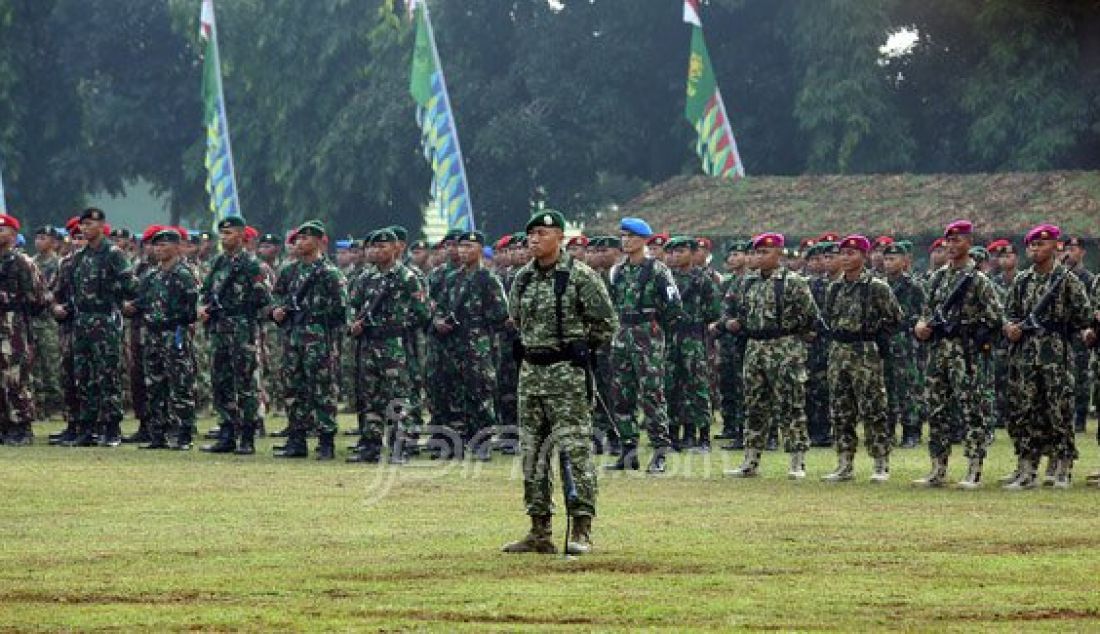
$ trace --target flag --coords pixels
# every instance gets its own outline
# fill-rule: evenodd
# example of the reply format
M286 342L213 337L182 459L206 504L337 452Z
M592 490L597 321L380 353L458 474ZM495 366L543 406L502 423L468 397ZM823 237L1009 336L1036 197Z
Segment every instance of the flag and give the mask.
M744 170L726 110L717 82L704 38L698 0L684 0L684 21L692 25L691 51L687 76L687 92L685 115L687 119L695 128L698 134L696 151L702 160L704 172L712 176L734 178L744 177Z
M200 20L200 40L203 46L202 96L207 148L205 162L207 173L206 189L210 199L210 208L214 216L214 224L228 216L241 216L239 200L234 168L222 80L213 0L202 0Z
M464 163L452 109L433 34L427 6L423 0L413 0L409 5L415 12L417 26L410 82L410 92L417 105L417 118L421 133L421 142L425 158L430 164L433 174L431 193L434 201L450 228L473 231L475 224Z
M3 183L2 173L0 173L0 214L7 214L6 202Z

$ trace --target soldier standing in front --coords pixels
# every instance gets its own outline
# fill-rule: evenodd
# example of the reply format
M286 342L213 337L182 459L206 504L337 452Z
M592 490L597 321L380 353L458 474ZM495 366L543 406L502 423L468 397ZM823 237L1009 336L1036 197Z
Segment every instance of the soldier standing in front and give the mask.
M0 383L0 444L19 446L31 444L33 436L31 427L34 417L34 401L31 392L32 334L31 319L45 308L45 288L41 275L31 259L15 249L20 222L12 216L0 214L0 375L3 379Z

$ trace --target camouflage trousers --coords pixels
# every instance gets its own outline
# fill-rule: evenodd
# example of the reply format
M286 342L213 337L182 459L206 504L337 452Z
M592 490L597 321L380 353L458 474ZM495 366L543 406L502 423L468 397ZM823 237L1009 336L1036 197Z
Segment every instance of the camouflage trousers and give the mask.
M531 516L544 516L552 514L555 508L553 496L553 469L560 466L559 451L564 450L568 454L578 499L566 511L571 516L596 516L597 476L591 453L592 449L589 408L577 406L585 401L586 395L581 393L546 396L527 395L520 392L518 406L523 452L524 500L527 514Z
M17 330L10 335L0 337L0 435L21 432L29 434L34 416L34 402L31 390L32 380L32 351L25 335ZM11 319L14 313L8 312L0 315L0 319Z
M912 344L912 339L908 333L899 333L889 338L887 353L884 359L883 372L887 400L888 422L888 431L892 439L895 432L895 426L899 425L906 431L916 430L919 436L920 420L920 399L918 383L920 373Z
M262 325L260 358L261 376L261 393L267 399L264 404L267 412L281 412L286 410L285 397L285 389L282 382L282 359L284 346L282 329L277 325L271 322L266 322Z
M188 328L182 326L178 335L175 330L152 332L146 330L143 334L142 349L143 356L142 373L145 383L145 393L148 400L148 421L150 434L154 439L190 431L195 421L194 385L195 381L195 370L194 353Z
M37 413L40 417L45 418L56 412L61 412L64 408L60 377L60 350L58 324L51 318L43 316L34 319L31 326L34 334L33 389Z
M456 378L456 392L446 395L450 400L449 426L462 432L465 438L472 438L480 431L493 428L496 424L495 393L497 383L496 372L496 350L492 335L484 329L476 328L451 334L447 346L453 355L452 360L462 366Z
M1084 428L1088 413L1092 394L1090 389L1091 383L1090 351L1080 340L1075 338L1072 347L1072 358L1074 381L1074 423L1077 428Z
M1010 358L1006 396L1008 417L1006 421L1008 433L1012 437L1016 453L1019 457L1037 461L1043 455L1073 460L1078 457L1075 441L1074 422L1074 369L1056 363L1044 364L1033 363L1029 360Z
M450 423L451 400L456 392L458 371L454 354L451 348L449 339L445 339L433 332L427 336L426 355L425 389L427 397L427 406L432 424L441 426Z
M668 418L664 388L665 340L661 329L655 324L640 325L621 327L613 339L611 348L613 407L618 433L623 443L635 443L639 437L639 428L636 416L637 410L641 408L644 422L650 442L657 449L670 446Z
M855 455L858 445L857 426L863 421L865 446L873 458L888 457L892 446L888 425L888 402L884 378L883 361L875 342L844 343L835 341L831 343L828 363L829 392L831 396L830 413L838 454Z
M197 328L193 334L193 347L195 352L196 366L196 382L195 391L196 409L200 411L206 411L212 406L211 360L210 343L207 334L203 328Z
M598 348L595 352L595 360L594 387L598 392L594 399L592 420L594 428L602 436L618 436L615 427L615 420L611 411L613 390L611 353L610 344Z
M720 410L724 434L730 436L743 432L745 416L743 373L745 345L744 341L727 336L719 340L718 381L720 396Z
M497 370L496 406L500 425L504 428L509 430L518 428L518 395L519 365L516 361L513 354L513 343L516 339L516 335L509 333L503 333L499 338Z
M150 421L150 414L145 374L144 346L145 330L139 321L131 321L128 339L123 342L124 348L123 355L129 358L131 371L129 375L131 402L135 417L144 425Z
M673 333L667 354L666 380L665 391L667 396L670 427L681 428L686 430L701 429L709 430L711 421L710 380L708 354L704 339L675 333Z
M79 404L76 388L73 351L74 347L74 339L71 322L67 322L59 326L60 378L60 383L63 397L66 422L73 423L78 422Z
M371 338L365 335L355 341L352 351L356 356L354 362L355 382L354 405L363 442L381 445L386 423L408 424L408 408L413 385L408 368L409 355L404 337Z
M408 423L412 432L418 430L424 425L424 400L423 396L425 367L425 336L422 331L411 328L403 339L408 361L407 372L409 376L410 390L408 397Z
M356 364L356 339L348 335L342 335L339 347L340 352L338 365L339 369L339 376L340 402L348 403L348 411L354 410L356 378L355 370Z
M950 456L951 450L951 432L956 417L965 428L964 445L964 455L968 458L984 458L986 454L987 437L986 420L982 413L977 379L978 367L977 354L965 350L960 340L944 339L932 343L929 348L926 376L927 396L930 433L929 442L929 452L933 458Z
M285 390L289 428L290 433L306 434L315 429L324 434L334 434L337 430L337 409L338 397L336 340L324 325L312 323L293 327L285 334L282 373L282 380Z
M209 329L208 338L210 344L213 405L222 425L231 426L238 434L244 429L256 429L260 421L260 405L258 379L257 324L249 317L222 317Z
M745 392L746 416L745 447L763 451L770 425L777 423L783 438L784 452L803 452L808 450L809 444L805 406L805 385L807 378L805 345L795 337L789 336L769 341L749 340L746 347L743 376Z
M829 348L830 342L826 339L819 338L807 346L806 414L808 435L813 441L824 441L833 438L830 408Z
M122 326L120 315L82 314L76 320L72 345L73 375L77 404L77 421L86 429L93 429L101 423L118 424L123 417L121 376L119 372L122 342Z

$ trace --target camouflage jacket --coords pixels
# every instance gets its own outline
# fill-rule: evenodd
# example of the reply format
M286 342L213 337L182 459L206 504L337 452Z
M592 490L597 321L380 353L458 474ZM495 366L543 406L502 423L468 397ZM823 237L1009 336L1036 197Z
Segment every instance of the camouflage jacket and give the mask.
M806 278L781 268L766 274L755 272L746 276L742 284L740 305L734 314L740 322L745 335L751 339L755 337L798 335L808 334L813 330L818 319L818 309Z
M349 310L352 322L361 319L366 327L382 327L406 330L424 328L429 321L428 305L425 291L415 274L405 265L398 263L385 272L374 265L367 269L350 285L349 298Z
M508 317L507 299L499 278L487 268L480 267L470 272L463 268L456 269L450 275L446 288L434 310L434 317L445 317L453 316L460 330L481 329L496 331L503 326Z
M20 337L26 337L30 326L30 318L41 313L46 305L46 288L43 278L31 258L22 253L10 249L0 253L0 339L7 340Z
M692 268L687 271L673 271L673 279L680 294L682 310L682 320L672 328L679 329L690 327L694 335L701 336L705 333L705 326L718 320L722 312L722 298L718 285L705 269Z
M345 281L337 268L325 258L319 258L311 263L295 261L283 267L275 284L272 307L284 309L288 314L282 325L292 328L317 325L329 330L339 329L346 322L347 291Z
M105 314L116 314L124 301L133 299L136 291L136 280L126 258L120 250L103 240L98 248L88 245L73 255L70 267L67 272L69 279L58 285L59 293L55 293L55 301L67 307L71 318L90 313Z
M1053 280L1062 279L1044 313L1033 315L1041 330L1026 332L1023 339L1009 349L1017 359L1040 365L1063 363L1070 348L1069 344L1078 336L1079 331L1089 326L1092 318L1092 306L1084 283L1062 264L1056 264L1050 274L1044 274L1031 267L1018 274L1008 292L1005 310L1007 322L1022 323L1027 320L1049 288Z
M598 274L588 266L562 251L555 268L543 270L533 261L523 266L518 272L509 297L510 314L518 328L525 351L559 350L575 341L592 351L609 343L618 327L618 321L607 291ZM526 395L571 395L578 398L585 398L585 371L581 366L565 362L539 366L525 360L520 369L519 392ZM555 277L568 274L568 280L562 296L561 337L558 332L557 296L555 292Z
M223 252L215 257L202 285L202 300L205 305L212 308L220 305L220 313L211 314L211 319L234 318L255 319L271 302L271 293L268 279L260 262L254 255L243 249L233 256Z
M56 255L46 256L42 254L38 254L34 256L33 260L39 271L47 287L51 287L59 269L60 258Z
M632 264L628 259L615 265L610 271L610 297L620 317L636 317L640 314L652 315L658 324L667 327L681 319L683 307L679 290L671 272L665 264L653 258L647 258L640 264ZM650 327L645 323L635 323L634 326ZM623 324L624 329L630 326Z
M845 343L845 339L862 338L866 340L878 339L893 333L902 325L904 316L898 301L887 282L864 269L857 281L848 281L844 277L830 284L824 304L821 308L824 318L830 329L830 338L835 342Z
M964 267L956 268L946 265L935 271L929 282L927 300L921 317L924 321L931 322L935 314L946 302L964 277L968 275L973 276L961 300L956 302L943 316L948 322L961 327L962 336L968 339L976 337L981 339L983 332L992 335L1000 330L1002 323L1002 306L992 282L976 268L975 264L971 259Z
M195 322L199 291L198 282L190 265L180 260L167 270L159 266L150 268L139 281L136 303L141 316L143 326L149 331L155 333L188 326Z
M910 333L923 312L926 299L925 289L907 273L903 273L896 278L887 280L893 293L901 307L903 318L902 330Z

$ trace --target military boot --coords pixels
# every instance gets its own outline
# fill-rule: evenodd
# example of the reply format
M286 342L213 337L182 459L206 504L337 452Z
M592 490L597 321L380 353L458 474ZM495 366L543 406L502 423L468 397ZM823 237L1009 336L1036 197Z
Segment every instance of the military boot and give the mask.
M958 488L968 490L975 490L980 488L983 463L983 459L978 457L970 457L968 464L968 470L966 476L956 484Z
M1025 459L1021 461L1020 473L1016 479L1002 487L1005 490L1015 491L1033 489L1039 485L1037 474L1036 472L1037 468L1036 461L1029 459Z
M776 427L772 426L768 434L765 449L767 451L778 451L778 431Z
M242 424L241 429L240 438L234 453L238 455L253 455L255 452L254 440L256 433L256 427L251 424Z
M820 479L826 482L840 482L849 481L854 478L853 471L853 452L843 451L838 453L838 463L836 469Z
M743 427L735 427L732 432L730 442L721 446L721 449L729 451L740 451L745 449L744 438Z
M691 451L695 449L696 445L695 441L696 429L695 425L684 425L682 439L680 443L680 451Z
M1063 458L1057 461L1055 476L1053 487L1059 489L1069 489L1072 485L1072 460Z
M889 459L889 455L883 455L875 458L874 460L872 474L869 480L873 483L882 483L887 482L890 478Z
M640 463L637 454L638 448L636 442L627 441L622 444L621 452L614 464L604 466L605 470L619 471L640 469Z
M680 437L681 427L677 424L669 424L669 437L671 441L670 449L674 452L679 452L681 449L681 442Z
M230 422L224 422L218 427L217 443L203 446L199 449L203 452L221 454L234 453L237 448L234 438L234 425Z
M33 442L33 431L31 430L30 423L17 423L14 427L10 434L4 439L4 444L11 446L30 446Z
M700 453L708 453L711 451L710 428L705 426L699 429L699 441L696 450Z
M1045 471L1041 482L1041 486L1046 487L1052 487L1055 483L1058 460L1052 457L1048 457Z
M99 440L99 446L104 447L116 447L120 446L122 442L121 435L121 426L119 420L107 421L104 427L104 432Z
M552 540L552 528L551 515L531 516L531 528L529 533L521 540L507 544L501 550L506 553L527 553L556 554L557 550Z
M283 429L278 431L273 432L269 435L273 438L288 438L290 435L290 430L289 425Z
M663 448L656 448L647 467L646 472L648 474L663 474L666 470L666 455L670 448L665 447Z
M592 516L574 516L572 519L572 524L570 536L567 542L566 551L568 555L584 555L589 553L592 549L591 538L591 532Z
M334 432L321 432L318 437L318 442L316 450L316 460L322 461L333 460L335 456L334 438L335 436Z
M911 449L920 446L921 440L921 429L917 426L906 426L903 431L903 437L899 448L906 449Z
M751 478L759 476L759 462L761 453L758 449L749 448L745 450L743 461L737 468L724 471L725 475L737 478Z
M65 428L62 431L55 435L51 434L48 441L49 445L58 445L63 446L77 437L76 425L72 422L68 421Z
M1018 479L1023 467L1024 459L1018 457L1016 466L1014 471L998 479L998 483L1002 484L1008 484Z
M69 447L91 447L95 445L95 436L93 432L92 425L82 422L78 422L75 426L75 432L72 438L62 443L62 446Z
M157 433L153 434L149 434L148 444L140 445L138 449L147 450L160 450L169 449L170 447L167 441L165 434L161 433Z
M377 441L371 441L361 440L353 453L346 458L346 462L351 463L379 463L381 459L382 449L381 443Z
M933 457L930 472L924 477L913 481L913 484L933 488L945 486L948 463L948 457L945 455L941 456Z
M799 480L804 479L806 475L805 469L804 452L796 451L790 454L790 458L789 469L787 475L788 479L795 480Z
M304 432L294 431L287 437L287 442L282 448L274 453L274 457L279 458L304 458L308 456L308 448Z
M617 434L613 434L609 436L608 455L615 456L619 456L622 452L622 445Z
M192 426L186 424L182 425L178 433L175 445L170 447L172 449L178 451L190 451L192 448L192 442L193 430Z
M153 440L149 432L147 423L143 421L139 421L139 426L135 433L122 438L122 444L132 444L151 443Z

